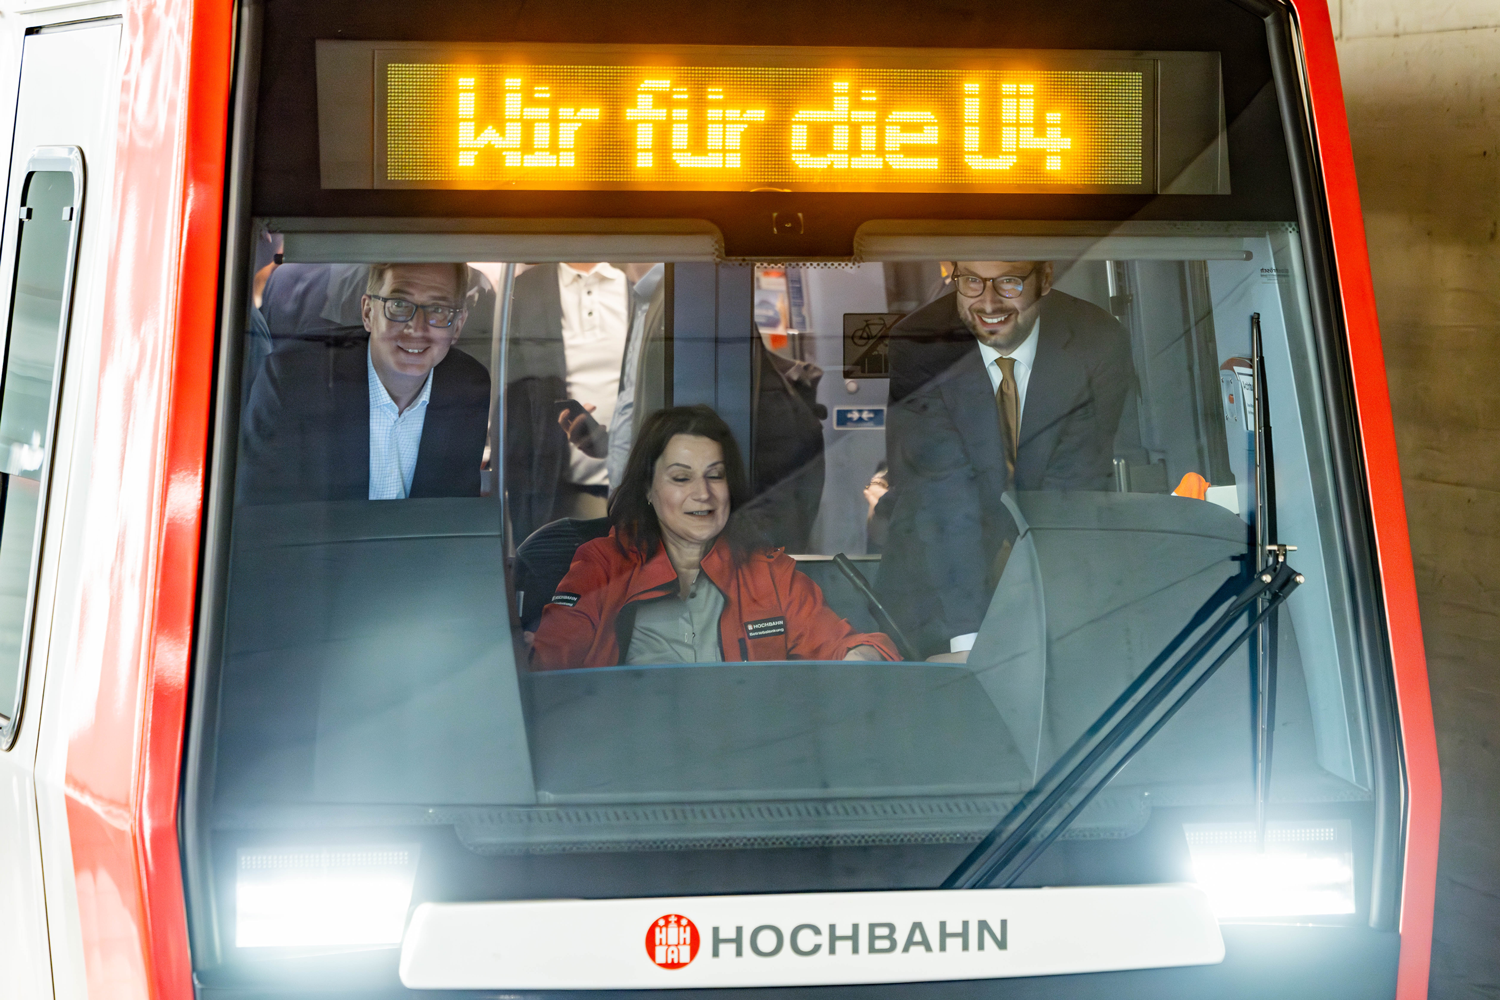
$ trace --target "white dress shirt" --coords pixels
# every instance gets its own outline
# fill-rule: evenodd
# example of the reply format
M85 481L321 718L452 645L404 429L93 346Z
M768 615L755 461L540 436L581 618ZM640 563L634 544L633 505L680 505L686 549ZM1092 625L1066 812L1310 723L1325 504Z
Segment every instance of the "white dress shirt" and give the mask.
M1013 372L1017 387L1019 421L1017 428L1018 435L1020 428L1019 420L1024 420L1027 389L1036 354L1040 322L1039 317L1025 340L1008 355L1015 361ZM994 361L1005 355L983 343L978 343L979 348L993 391L998 393L1002 376L1000 368ZM957 636L950 639L950 652L959 652L971 650L977 637L977 632Z
M566 386L569 397L594 406L593 418L608 428L613 418L628 327L628 280L623 272L604 262L585 273L560 262L558 272L562 317L562 333L567 371ZM607 485L606 459L589 457L575 446L570 446L569 481L581 485Z
M369 500L406 499L410 492L431 390L432 376L430 371L418 397L403 411L398 411L398 407L379 378L367 347L367 367L369 406Z

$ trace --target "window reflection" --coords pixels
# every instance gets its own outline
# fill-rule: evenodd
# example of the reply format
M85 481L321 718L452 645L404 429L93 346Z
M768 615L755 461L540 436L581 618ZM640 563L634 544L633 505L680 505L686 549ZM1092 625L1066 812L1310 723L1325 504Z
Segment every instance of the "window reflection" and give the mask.
M62 355L78 200L73 173L62 171L35 171L26 176L22 202L22 220L0 402L0 546L0 720L10 726L19 707L26 664L31 602L42 533L47 462L51 451Z
M247 380L224 672L221 730L221 795L232 802L500 804L523 811L545 803L612 803L614 820L580 813L541 834L520 819L466 818L463 837L494 850L692 840L703 814L646 815L649 802L723 808L725 838L774 836L805 846L848 835L893 844L978 837L1164 648L1211 593L1243 570L1253 512L1245 418L1249 314L1263 315L1277 418L1282 523L1338 549L1317 428L1299 423L1317 392L1298 290L1258 283L1258 263L1238 260L930 260L837 266L568 262L395 265L286 263L268 270L247 337ZM1340 578L1299 562L1309 581L1285 607L1276 786L1290 795L1359 798L1367 772ZM1249 772L1247 651L1240 651L1121 775L1080 829L1133 836L1155 796L1234 798ZM463 312L454 328L391 329L374 294ZM253 504L262 435L276 440L285 492ZM292 386L301 409L293 439L267 421L260 401ZM849 799L890 805L856 831L833 818ZM770 824L749 803L791 799L818 804ZM1276 234L1247 239L1258 259L1283 260L1292 244ZM413 450L401 422L426 394L425 417Z

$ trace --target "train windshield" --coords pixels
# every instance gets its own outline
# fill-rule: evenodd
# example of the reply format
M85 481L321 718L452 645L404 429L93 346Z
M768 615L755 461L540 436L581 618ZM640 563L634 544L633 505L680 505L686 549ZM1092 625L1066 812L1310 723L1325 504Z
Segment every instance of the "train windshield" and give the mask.
M1358 500L1350 496L1339 357L1322 316L1328 281L1298 202L1260 25L1251 22L1247 52L1094 49L964 57L742 51L655 68L628 52L551 50L524 63L513 47L319 42L302 72L318 80L320 167L264 161L235 271L244 296L224 354L218 571L190 769L195 949L214 948L206 982L278 984L343 974L385 988L564 989L926 981L1134 967L1094 958L986 967L1021 946L1021 915L902 910L921 890L1104 886L1139 893L1197 887L1161 912L1214 938L1234 920L1356 927L1371 913L1382 789ZM604 927L626 906L630 959L567 963L530 927ZM453 957L481 912L510 951ZM300 168L343 210L332 220L284 179ZM783 897L834 907L825 918L764 910ZM297 88L274 75L263 87L263 119ZM822 252L819 210L848 238L843 254ZM892 972L814 970L890 954ZM1218 960L1208 955L1136 961L1165 966ZM521 213L527 198L575 212Z

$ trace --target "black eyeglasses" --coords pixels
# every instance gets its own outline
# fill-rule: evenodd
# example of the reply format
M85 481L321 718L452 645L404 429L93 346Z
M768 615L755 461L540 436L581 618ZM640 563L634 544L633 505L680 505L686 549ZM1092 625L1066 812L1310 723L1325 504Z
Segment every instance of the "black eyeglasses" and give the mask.
M992 284L996 293L1003 298L1012 299L1020 297L1024 290L1024 282L1036 272L1034 267L1024 275L1004 275L987 279L977 275L965 274L955 274L954 280L960 294L970 298L977 298L984 294L986 285Z
M452 326L457 316L462 312L462 308L440 305L430 305L418 304L405 299L393 298L370 294L369 298L383 303L383 313L386 319L399 323L405 323L411 321L420 309L423 313L426 325L436 328L447 328Z

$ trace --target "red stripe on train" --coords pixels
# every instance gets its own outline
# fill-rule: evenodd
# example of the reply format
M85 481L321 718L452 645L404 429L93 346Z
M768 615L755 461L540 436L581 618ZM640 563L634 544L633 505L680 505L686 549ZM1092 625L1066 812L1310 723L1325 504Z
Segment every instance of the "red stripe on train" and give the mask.
M70 735L66 775L67 808L90 992L98 997L190 999L193 993L176 819L197 576L217 306L228 109L232 66L233 7L228 2L156 3L134 0L126 8L113 244L116 249L108 264L94 474L86 527L98 567L84 583L76 662L99 665L90 722Z

